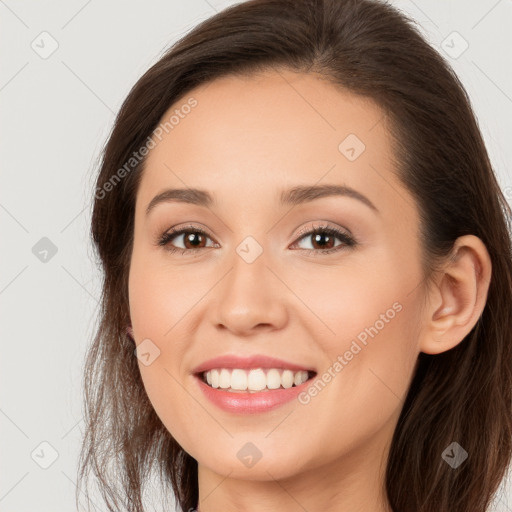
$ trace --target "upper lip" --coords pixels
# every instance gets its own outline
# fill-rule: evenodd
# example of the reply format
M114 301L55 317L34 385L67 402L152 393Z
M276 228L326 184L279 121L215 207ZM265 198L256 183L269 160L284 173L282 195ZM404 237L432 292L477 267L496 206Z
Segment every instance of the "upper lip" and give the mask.
M276 358L257 354L244 357L232 354L226 354L205 361L193 369L192 373L196 374L217 368L235 368L244 369L267 368L279 368L288 369L294 371L298 371L305 370L315 372L313 368L308 367Z

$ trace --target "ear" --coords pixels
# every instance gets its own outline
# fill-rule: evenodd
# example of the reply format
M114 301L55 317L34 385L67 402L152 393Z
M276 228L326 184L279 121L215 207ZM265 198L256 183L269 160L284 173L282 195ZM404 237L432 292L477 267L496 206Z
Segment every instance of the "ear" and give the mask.
M424 324L419 346L420 351L429 354L437 354L449 350L461 342L476 324L482 313L486 303L492 270L492 265L487 249L481 239L473 235L466 235L456 239L451 257L445 265L428 293L427 305L425 309Z
M134 336L133 329L131 325L130 323L130 325L126 327L126 334L133 340L134 340Z

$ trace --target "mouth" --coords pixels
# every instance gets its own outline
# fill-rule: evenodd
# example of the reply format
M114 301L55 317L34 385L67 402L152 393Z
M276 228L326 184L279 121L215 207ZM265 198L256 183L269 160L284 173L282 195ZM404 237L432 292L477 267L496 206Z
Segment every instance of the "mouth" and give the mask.
M256 393L266 393L300 386L311 380L316 376L316 372L311 370L298 370L296 371L284 368L213 368L209 370L195 373L195 376L210 388L235 393L253 394Z
M260 354L244 355L228 353L203 362L192 370L192 375L197 383L200 392L208 400L219 408L229 413L240 414L266 413L291 403L311 385L311 381L317 374L316 368L304 366L300 363Z

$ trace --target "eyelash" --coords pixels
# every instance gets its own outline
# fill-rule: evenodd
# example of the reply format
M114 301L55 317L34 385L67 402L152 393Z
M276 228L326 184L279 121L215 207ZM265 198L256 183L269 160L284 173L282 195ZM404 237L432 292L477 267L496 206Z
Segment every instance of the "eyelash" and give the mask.
M322 249L299 249L309 254L319 255L319 253L324 255L339 251L345 248L357 245L356 240L349 234L330 226L318 226L311 229L304 229L299 233L296 243L308 235L325 234L330 236L334 236L340 239L343 243L330 249L320 250ZM166 248L169 252L174 253L179 252L183 255L188 252L194 253L204 248L184 249L170 246L170 241L179 235L187 233L198 233L209 238L212 238L207 232L200 228L192 226L176 229L172 229L166 232L157 239L157 244Z

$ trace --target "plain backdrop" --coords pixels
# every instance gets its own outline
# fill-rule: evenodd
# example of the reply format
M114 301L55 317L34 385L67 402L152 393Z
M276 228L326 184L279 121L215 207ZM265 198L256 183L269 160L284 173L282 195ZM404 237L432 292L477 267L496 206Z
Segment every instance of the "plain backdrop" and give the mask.
M78 0L29 1L0 0L1 32L1 66L0 71L1 139L0 238L2 242L0 281L1 334L2 352L0 372L0 512L55 512L75 510L76 462L83 428L81 379L85 350L92 338L100 293L100 274L94 259L88 232L98 157L120 105L136 80L160 57L162 51L200 21L237 2L209 0L164 1ZM417 20L424 35L450 62L469 93L495 169L510 203L512 199L512 29L512 2L508 0L403 0L391 2ZM493 510L499 512L512 511L511 484L505 480ZM94 496L99 510L106 510Z

